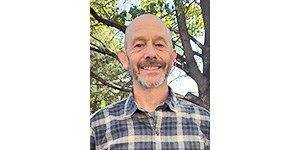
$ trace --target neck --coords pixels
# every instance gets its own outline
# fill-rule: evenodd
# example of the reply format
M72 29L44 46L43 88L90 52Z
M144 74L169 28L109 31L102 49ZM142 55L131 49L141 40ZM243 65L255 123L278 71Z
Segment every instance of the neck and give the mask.
M146 88L136 83L133 84L133 91L135 100L138 104L140 106L144 109L149 112L153 112L159 105L167 99L168 95L168 86L166 80L163 84L157 87L153 88Z

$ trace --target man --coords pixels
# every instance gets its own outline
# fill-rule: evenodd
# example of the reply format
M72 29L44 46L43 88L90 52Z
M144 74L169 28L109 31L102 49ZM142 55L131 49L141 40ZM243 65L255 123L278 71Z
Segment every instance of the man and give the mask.
M91 118L91 150L114 149L138 149L136 150L154 149L158 150L163 149L191 149L195 150L200 149L209 149L209 115L208 111L201 107L184 100L178 99L174 96L172 89L167 85L167 77L176 59L176 52L172 45L169 28L156 16L145 14L134 19L127 28L125 34L125 49L119 52L118 56L125 69L128 69L133 79L133 90L129 97L96 112Z

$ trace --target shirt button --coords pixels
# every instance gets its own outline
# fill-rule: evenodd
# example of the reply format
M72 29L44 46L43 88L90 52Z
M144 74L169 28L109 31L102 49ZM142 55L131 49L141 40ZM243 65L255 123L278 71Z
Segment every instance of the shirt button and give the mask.
M159 135L159 131L157 129L155 132L157 136Z

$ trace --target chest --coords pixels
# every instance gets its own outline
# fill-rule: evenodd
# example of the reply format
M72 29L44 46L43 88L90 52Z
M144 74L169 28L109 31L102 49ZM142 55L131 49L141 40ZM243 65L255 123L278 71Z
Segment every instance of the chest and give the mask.
M200 127L197 123L194 118L188 118L171 114L139 115L139 114L127 119L112 120L108 123L107 129L105 133L105 142L101 143L102 147L101 149L147 149L151 150L158 149L156 150L165 149L205 149L206 145L206 141L200 129Z

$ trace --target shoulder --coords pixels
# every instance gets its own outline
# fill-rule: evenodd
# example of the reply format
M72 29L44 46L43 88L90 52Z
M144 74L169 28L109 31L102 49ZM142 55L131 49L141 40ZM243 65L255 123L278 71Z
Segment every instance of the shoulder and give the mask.
M126 100L127 99L124 99L122 100L107 106L97 111L93 114L91 115L90 120L91 125L92 127L92 123L100 120L105 118L109 116L119 116L123 114L124 114L124 107Z
M210 112L206 109L203 107L193 103L186 100L181 99L177 99L180 110L183 114L186 114L186 117L189 118L193 118L201 131L207 138L208 140L210 137Z
M182 112L183 111L184 111L188 113L199 113L201 115L206 116L210 116L210 112L206 109L203 107L183 99L177 98L178 106Z

